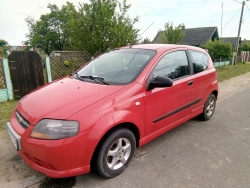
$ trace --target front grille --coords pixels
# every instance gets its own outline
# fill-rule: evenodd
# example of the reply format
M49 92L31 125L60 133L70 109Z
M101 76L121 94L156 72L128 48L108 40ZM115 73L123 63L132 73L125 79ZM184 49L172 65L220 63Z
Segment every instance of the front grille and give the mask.
M17 111L16 112L16 118L20 125L25 129L31 124Z
M33 157L26 153L24 153L25 155L29 160L37 165L42 167L45 168L52 170L56 170L56 168L50 164L49 164L38 159Z

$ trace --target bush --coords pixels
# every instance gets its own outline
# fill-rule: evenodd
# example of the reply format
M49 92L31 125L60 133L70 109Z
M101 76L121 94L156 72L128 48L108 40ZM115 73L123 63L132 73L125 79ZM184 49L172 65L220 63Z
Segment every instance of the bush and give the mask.
M0 47L0 58L3 58L4 56L4 52L2 47Z
M244 42L244 44L240 44L239 47L238 51L238 55L241 55L241 52L244 51L250 51L250 42Z
M228 42L226 43L222 41L216 40L214 41L209 41L202 45L200 47L208 50L210 55L213 60L221 58L231 59L232 55L232 44Z
M68 75L73 72L77 69L80 68L76 66L77 58L74 58L70 60L65 60L64 63L64 67L65 65L64 70L64 76Z

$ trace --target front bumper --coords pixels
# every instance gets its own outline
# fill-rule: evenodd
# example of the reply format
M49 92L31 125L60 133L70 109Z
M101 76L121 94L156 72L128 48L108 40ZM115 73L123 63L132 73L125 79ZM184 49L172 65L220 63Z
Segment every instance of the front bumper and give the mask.
M17 149L19 154L26 163L31 167L36 170L45 174L50 177L56 178L60 178L74 176L87 173L90 171L90 162L92 154L86 145L89 133L90 132L80 133L74 137L58 140L42 140L30 138L29 135L33 128L31 126L22 132L24 133L19 133L17 128L21 127L13 121L13 124L9 122L6 123L6 128L11 141L16 149Z
M6 125L6 129L8 134L11 141L14 146L18 151L22 149L21 144L21 138L15 131L12 127L9 121L8 123L7 121Z
M24 161L32 168L48 176L48 177L57 178L63 178L68 177L75 176L88 173L90 172L90 165L67 170L53 170L48 168L53 168L53 166L48 165L41 161L37 159L27 155L22 152L19 152L19 154Z

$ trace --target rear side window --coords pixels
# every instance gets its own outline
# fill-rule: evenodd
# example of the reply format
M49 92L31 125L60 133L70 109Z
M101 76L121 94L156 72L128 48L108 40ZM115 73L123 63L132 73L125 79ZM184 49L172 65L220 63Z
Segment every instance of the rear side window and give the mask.
M208 67L208 58L207 54L197 51L189 50L189 52L192 58L193 63L194 73L198 73L203 71L207 69Z
M159 62L154 69L153 74L154 74L154 78L158 76L167 77L172 78L170 79L175 79L188 75L190 75L190 72L188 60L185 51L176 51L165 55Z

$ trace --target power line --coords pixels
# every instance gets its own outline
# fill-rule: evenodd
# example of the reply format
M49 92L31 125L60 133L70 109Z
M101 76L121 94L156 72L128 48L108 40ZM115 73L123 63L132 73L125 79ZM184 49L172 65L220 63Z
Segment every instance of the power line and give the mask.
M232 20L240 11L240 10L223 26L225 27L222 27L222 18L221 19L221 28L220 33L221 31L221 37L222 35L222 31ZM223 2L222 4L222 16L223 18ZM232 0L241 4L242 4L242 3L236 0Z
M242 3L236 0L233 1L240 3L241 5Z
M148 28L152 26L154 22L149 26L148 26L146 30L141 34L140 33L140 38L148 29Z
M249 11L250 11L249 7L245 4L245 5Z
M222 29L224 29L232 20L232 19L240 12L241 8L230 20L226 23Z

